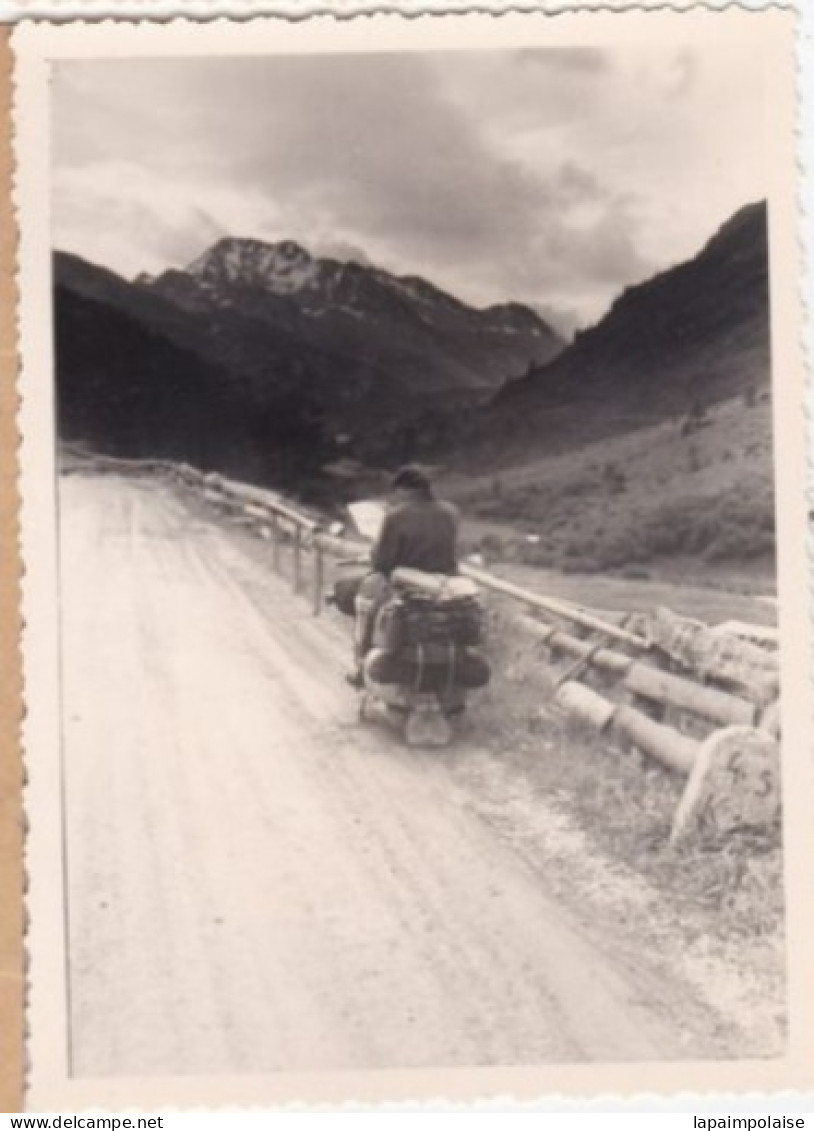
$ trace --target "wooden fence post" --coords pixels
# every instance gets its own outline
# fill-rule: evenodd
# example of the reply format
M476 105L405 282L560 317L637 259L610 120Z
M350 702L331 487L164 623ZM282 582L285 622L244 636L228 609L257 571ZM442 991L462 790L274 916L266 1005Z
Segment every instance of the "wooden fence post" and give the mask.
M321 610L323 597L324 571L324 561L322 548L315 544L314 549L313 612L315 616L319 615Z
M280 573L280 532L279 521L276 513L272 513L271 518L272 544L272 562L275 572Z
M299 594L301 590L302 554L302 531L299 525L295 523L293 533L293 585L295 594Z

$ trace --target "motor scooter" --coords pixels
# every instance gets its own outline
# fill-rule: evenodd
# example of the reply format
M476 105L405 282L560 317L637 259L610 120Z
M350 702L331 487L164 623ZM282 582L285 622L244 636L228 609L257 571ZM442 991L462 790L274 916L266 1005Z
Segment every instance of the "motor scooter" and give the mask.
M476 586L466 579L442 577L413 570L396 570L391 580L391 593L377 612L373 632L373 646L362 661L359 694L359 717L361 721L382 720L396 728L409 746L442 747L449 744L466 709L468 693L487 684L491 675L488 664L480 649L482 615ZM348 616L356 616L356 594L366 570L358 561L340 563L353 568L337 577L329 600Z

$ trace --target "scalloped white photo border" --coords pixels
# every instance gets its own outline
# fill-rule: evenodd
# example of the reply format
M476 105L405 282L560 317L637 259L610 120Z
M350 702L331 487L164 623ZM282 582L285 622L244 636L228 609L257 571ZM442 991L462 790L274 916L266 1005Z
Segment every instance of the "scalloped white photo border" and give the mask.
M788 5L761 6L751 13L736 5L644 11L616 4L614 11L565 10L554 3L525 14L500 8L501 14L454 14L405 19L416 8L401 4L399 12L360 19L313 18L119 23L100 20L59 24L23 20L15 33L15 202L21 234L19 266L22 373L21 452L24 642L27 843L29 1108L61 1110L220 1106L327 1105L394 1102L434 1105L506 1097L539 1105L541 1095L561 1110L586 1110L586 1103L625 1106L644 1097L663 1110L675 1110L675 1102L698 1109L691 1093L774 1094L814 1087L814 731L810 598L807 566L806 445L802 299L803 273L798 205L801 185L795 153L796 94L795 21ZM156 55L364 50L527 46L570 42L607 44L633 35L718 34L751 34L757 26L767 49L778 52L771 93L773 186L770 195L774 371L784 376L774 387L778 490L779 578L783 671L784 776L790 1037L787 1055L777 1060L425 1070L231 1077L79 1080L69 1078L65 1056L64 955L61 940L65 899L59 883L62 835L55 753L59 736L56 655L58 624L54 515L52 346L42 313L50 308L49 242L48 67L51 59L126 55L138 51ZM334 4L348 14L383 7ZM229 5L232 14L256 12L259 5ZM304 5L289 4L287 14L304 15Z

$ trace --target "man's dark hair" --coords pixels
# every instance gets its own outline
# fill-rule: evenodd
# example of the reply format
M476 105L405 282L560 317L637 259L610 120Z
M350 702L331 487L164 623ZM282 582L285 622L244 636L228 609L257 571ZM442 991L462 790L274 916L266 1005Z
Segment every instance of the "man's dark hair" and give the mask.
M426 497L431 497L432 489L428 478L418 467L411 465L400 468L395 474L392 481L392 488L412 491Z

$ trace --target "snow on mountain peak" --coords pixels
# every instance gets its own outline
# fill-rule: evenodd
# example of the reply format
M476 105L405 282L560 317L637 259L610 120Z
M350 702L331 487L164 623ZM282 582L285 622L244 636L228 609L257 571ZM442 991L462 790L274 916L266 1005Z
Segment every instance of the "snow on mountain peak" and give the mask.
M237 283L248 287L264 289L280 295L294 294L316 284L319 274L319 265L300 244L288 240L273 245L250 239L227 238L220 241L191 264L187 269L187 273L201 282L212 285Z
M340 333L346 333L348 320L370 325L396 323L414 334L425 331L472 335L505 340L508 336L529 343L537 339L531 351L536 360L557 350L561 342L556 334L532 310L517 303L507 303L478 310L417 275L394 275L378 267L360 265L356 262L315 256L291 238L272 244L255 239L228 237L220 240L181 273L206 302L222 308L238 305L253 292L253 301L278 298L310 319L335 318L345 324Z

